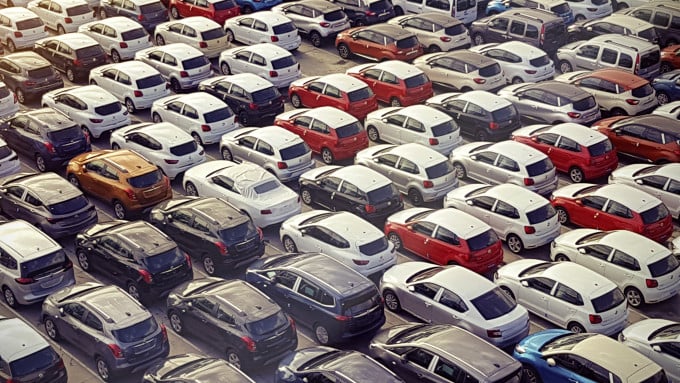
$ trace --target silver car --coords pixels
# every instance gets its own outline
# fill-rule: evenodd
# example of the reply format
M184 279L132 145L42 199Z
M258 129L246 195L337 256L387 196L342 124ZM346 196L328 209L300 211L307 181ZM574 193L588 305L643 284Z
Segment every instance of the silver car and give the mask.
M609 177L608 183L616 183L629 185L646 192L659 199L664 203L674 218L680 219L680 163L671 163L663 165L635 164L628 165L615 170Z
M419 206L423 203L443 198L448 192L458 187L458 180L452 165L445 156L432 149L417 143L409 143L400 145L391 145L387 144L375 145L358 152L353 163L366 166L390 178L401 193L406 194L414 205Z
M162 46L149 48L139 51L135 55L135 60L141 61L150 65L160 72L163 77L169 82L172 90L176 93L186 89L196 88L200 82L212 76L211 64L207 57L199 50L184 43L175 43Z

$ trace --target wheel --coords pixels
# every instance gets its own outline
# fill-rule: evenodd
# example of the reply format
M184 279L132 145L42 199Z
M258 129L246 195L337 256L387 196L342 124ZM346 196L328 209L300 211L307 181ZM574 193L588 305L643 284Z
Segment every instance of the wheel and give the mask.
M84 251L80 250L79 250L76 255L79 266L85 271L88 272L91 270L91 264L88 256Z
M88 127L84 126L81 126L81 129L83 133L85 136L90 138L91 140L93 137L93 136L91 132Z
M224 147L221 149L221 153L222 159L233 162L233 156L231 152L228 148Z
M301 192L300 193L302 201L307 205L311 205L313 203L313 199L310 191L306 188L302 188Z
M461 91L464 92L468 92L472 91L472 88L466 86L462 88Z
M620 10L626 9L630 7L626 4L624 3L619 3L617 6L617 11Z
M154 123L159 123L163 121L161 116L158 113L154 112L152 116L152 119Z
M659 104L662 105L669 103L671 100L668 94L662 91L657 93L657 99Z
M394 246L396 251L398 251L402 249L402 241L400 237L397 233L393 232L390 232L387 237L389 241L393 243Z
M227 40L229 43L233 43L235 40L236 42L235 37L233 31L229 29L227 29L225 33L226 35Z
M197 189L193 183L189 182L187 182L187 183L185 186L185 192L190 196L198 196L198 192Z
M12 53L16 51L16 47L14 42L12 40L8 40L7 43L7 47L9 52Z
M586 20L586 17L583 15L580 14L575 16L575 22L580 22Z
M290 100L293 107L298 108L302 107L303 105L299 96L297 93L293 93L291 96Z
M397 97L392 97L390 100L390 106L393 107L398 107L402 106L401 102L400 101Z
M414 206L421 206L423 203L423 198L421 193L416 189L413 188L408 190L408 197L411 202Z
M404 12L402 8L400 7L395 7L394 10L395 10L395 14L396 16L400 16L404 15Z
M24 91L20 88L16 88L15 93L17 97L17 100L20 104L24 104L26 100Z
M5 286L4 288L3 286L3 295L4 299L8 306L12 308L16 308L18 305L18 303L14 294L10 288Z
M156 44L160 46L165 45L165 41L162 35L156 35Z
M583 172L580 168L576 167L573 167L569 169L569 178L570 178L572 182L577 183L581 182L584 180L584 176Z
M106 12L105 9L101 8L100 11L100 18L102 19L106 19L108 17Z
M310 34L310 40L313 46L316 47L320 47L322 44L322 39L321 35L317 32L316 31L312 31Z
M332 339L331 335L326 327L320 324L316 324L314 327L314 336L317 342L322 345L327 345L331 343L332 343Z
M620 108L614 108L610 111L610 115L613 116L624 116L628 115L626 111Z
M558 222L562 225L568 224L570 220L569 217L568 212L562 207L556 207L555 209L557 213L558 218Z
M116 143L112 143L112 149L114 150L118 150L120 149L120 145Z
M180 84L178 80L173 78L172 80L171 78L171 84L170 82L171 89L173 92L178 93L182 91L181 85Z
M570 322L567 327L567 329L575 333L585 333L586 331L584 327L578 323L576 322Z
M566 255L562 254L557 254L555 257L555 261L560 262L569 262L570 260Z
M511 82L513 84L519 84L524 82L522 78L518 77L514 77Z
M242 9L242 13L244 14L248 14L253 13L254 9L249 5L244 5Z
M542 381L540 377L534 368L526 365L523 365L522 378L522 382L525 383L542 383Z
M62 35L66 33L64 27L62 25L58 25L57 28L57 33L58 35Z
M241 111L240 113L239 111L237 118L238 118L238 122L243 126L248 126L250 123L248 116L248 115L245 111Z
M198 145L203 146L203 144L202 140L198 134L196 132L192 132L191 135L194 140Z
M49 318L45 318L44 322L44 326L46 334L48 335L50 339L55 340L55 341L60 339L60 335L56 326L56 325L53 320Z
M183 323L181 318L176 311L173 310L169 312L168 316L170 323L170 325L174 331L178 334L182 334L183 330Z
M485 44L485 40L483 36L480 34L475 34L473 37L474 44L476 45L480 45Z
M234 349L230 348L226 350L226 360L235 367L239 369L242 369L242 360L238 353L234 350Z
M98 85L96 81L95 80L91 80L90 83L90 85Z
M69 81L74 82L76 78L75 74L72 68L67 68L66 71L66 76Z
M285 252L293 253L297 253L298 249L294 241L288 236L284 236L282 241L284 249L287 251Z
M128 282L126 289L127 293L134 298L139 301L141 301L141 293L137 284L133 282Z
M514 301L515 299L514 293L507 287L505 286L500 286L500 290L502 291L510 298Z
M115 217L122 220L126 218L127 216L127 212L125 207L120 201L116 200L113 203L113 208Z
M483 130L478 130L480 131L476 132L475 137L477 141L488 141L488 134Z
M35 158L35 161L37 169L41 172L43 172L47 171L47 165L44 158L39 154L37 154Z
M400 302L398 298L395 293L391 290L386 290L383 294L384 301L385 305L390 311L397 312L401 310Z
M80 185L77 177L73 174L68 174L67 178L70 183L74 186L78 188L80 188Z
M231 74L229 65L225 62L222 62L220 65L220 69L222 73L222 74L227 75Z
M128 112L128 113L133 114L137 112L137 109L133 102L130 98L126 98L125 101L125 105Z
M378 131L377 128L371 125L369 125L367 129L368 138L372 141L374 142L378 142L380 140L380 136Z
M330 149L326 148L322 148L321 152L321 156L324 163L329 165L334 163L334 156Z
M181 17L177 8L176 7L172 7L170 10L170 13L173 19L179 19Z
M509 234L506 241L508 247L513 253L517 254L521 252L524 248L522 240L516 235L514 234Z
M565 73L572 72L573 70L571 63L565 60L561 60L559 64L559 68L561 72L561 73Z
M462 180L466 178L466 170L464 166L461 163L457 162L453 164L453 165L456 175L456 177L460 180Z
M434 53L441 52L441 48L438 46L433 44L427 48L427 52L430 53Z
M116 50L112 50L111 52L111 56L112 62L116 63L120 63L122 61L120 55Z
M111 381L112 376L111 375L110 369L108 363L102 358L98 356L95 359L96 369L98 374L103 381L107 382Z
M670 63L666 62L662 62L660 65L660 73L665 73L670 71L673 70L673 66Z
M366 25L365 20L361 19L357 19L354 23L354 26L357 27L365 26Z
M347 45L343 43L342 43L338 45L337 49L340 56L341 57L344 59L349 59L352 55L351 51Z
M633 307L637 308L644 304L644 298L641 292L636 288L633 287L629 287L625 289L626 300L627 299L629 305Z
M214 276L216 272L216 268L214 259L210 256L204 256L202 260L203 267L206 273L210 276Z

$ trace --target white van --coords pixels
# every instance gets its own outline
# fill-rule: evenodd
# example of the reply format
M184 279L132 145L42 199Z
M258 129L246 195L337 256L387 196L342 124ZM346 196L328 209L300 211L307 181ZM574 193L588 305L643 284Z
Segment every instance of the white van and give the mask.
M430 12L441 12L456 18L466 25L470 24L477 19L477 0L392 0L396 15Z

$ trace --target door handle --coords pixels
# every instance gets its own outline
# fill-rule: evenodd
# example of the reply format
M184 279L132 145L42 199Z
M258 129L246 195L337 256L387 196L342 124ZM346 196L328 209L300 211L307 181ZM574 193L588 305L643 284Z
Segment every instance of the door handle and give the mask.
M431 303L427 302L425 302L425 307L431 307Z
M599 215L599 213L595 213L593 217L593 218L597 218Z

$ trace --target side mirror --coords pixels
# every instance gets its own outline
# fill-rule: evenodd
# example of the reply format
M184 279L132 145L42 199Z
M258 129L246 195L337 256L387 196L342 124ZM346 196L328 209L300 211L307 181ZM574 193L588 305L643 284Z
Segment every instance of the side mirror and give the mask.
M616 136L620 136L623 135L622 131L620 130L615 130L614 132Z
M406 226L407 230L411 231L415 230L413 228L413 225L408 225Z
M523 287L529 287L529 283L525 280L523 280L520 282Z
M6 193L7 191L7 189L5 188L0 188L0 192L2 193Z
M473 200L466 200L467 205L471 206L475 205L474 204Z
M130 136L124 136L125 142L128 142L130 138L128 137Z
M661 348L657 345L653 345L652 348L653 351L657 352L661 352Z
M307 234L307 229L303 229L305 228L301 229L300 228L300 233L303 237L304 236Z
M276 275L270 278L270 283L273 284L277 284L279 281L277 276Z
M550 367L554 367L556 364L555 360L552 358L548 358L547 357L546 362Z
M469 157L473 160L477 160L477 156L476 155L472 155Z
M166 217L166 221L168 222L172 222L173 221L173 217L171 215L167 215Z
M537 137L534 136L530 138L532 140L530 141L537 142Z
M587 26L589 27L586 27L586 31L591 32L592 32L593 28L591 26Z
M415 291L415 287L412 285L408 285L410 286L407 286L408 291L413 292Z
M63 317L64 316L65 316L64 308L63 307L59 307L59 315Z
M643 180L639 179L637 179L635 180L636 184L643 185Z
M193 304L190 300L189 302L187 302L186 306L188 310L193 310Z
M586 249L584 248L580 248L579 247L578 252L582 254L586 254Z

